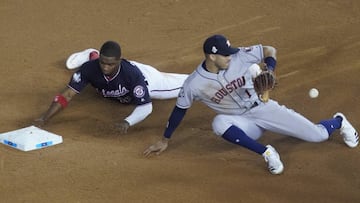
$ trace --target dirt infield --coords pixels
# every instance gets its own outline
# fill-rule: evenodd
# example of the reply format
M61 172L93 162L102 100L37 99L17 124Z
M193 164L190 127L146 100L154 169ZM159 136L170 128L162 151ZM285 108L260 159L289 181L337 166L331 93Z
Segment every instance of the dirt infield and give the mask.
M359 131L360 129L360 96L360 61L359 57L360 41L360 1L356 0L312 0L290 1L283 0L263 1L223 0L194 1L184 0L128 1L110 0L103 1L67 0L58 1L38 0L28 1L18 0L1 0L0 4L1 84L2 88L0 100L1 133L29 125L46 110L54 95L63 89L73 72L65 69L65 60L71 53L91 47L98 48L105 40L116 40L122 45L123 57L152 65L165 72L191 73L202 60L202 43L207 36L219 33L229 37L233 45L245 46L259 43L276 47L278 51L277 75L279 79L279 85L272 93L272 98L304 115L314 122L331 117L337 111L343 112ZM0 144L0 202L166 202L207 203L224 202L235 203L268 202L287 203L302 202L331 203L360 202L360 148L350 149L345 146L338 132L326 143L310 143L267 132L259 142L275 146L281 155L285 166L285 173L279 176L269 175L262 157L214 136L211 129L211 123L214 112L198 102L189 111L174 135L167 151L161 155L145 158L141 155L145 148L160 138L175 100L154 101L154 111L145 121L130 129L128 134L120 136L110 127L117 121L125 117L133 108L103 99L90 86L71 102L68 108L52 119L45 129L63 136L64 142L59 145L39 150L23 152ZM306 93L314 86L321 91L318 99L310 99Z

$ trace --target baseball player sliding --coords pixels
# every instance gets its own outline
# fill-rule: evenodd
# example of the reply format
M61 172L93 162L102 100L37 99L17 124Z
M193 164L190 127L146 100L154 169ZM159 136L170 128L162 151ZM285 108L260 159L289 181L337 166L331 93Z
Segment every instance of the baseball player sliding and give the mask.
M113 41L107 41L101 46L100 53L95 49L87 49L83 51L72 54L66 61L66 65L68 69L78 69L72 76L70 81L65 89L54 97L53 101L48 110L39 118L35 120L34 124L38 126L42 126L53 116L61 110L65 108L75 95L79 94L89 83L104 97L117 100L121 103L126 104L134 104L136 107L131 114L117 124L117 126L121 133L126 133L129 127L134 125L145 119L152 111L152 103L151 99L167 99L176 98L184 81L189 76L186 74L164 73L159 71L151 66L136 62L127 60L121 57L121 49L119 44Z
M257 45L246 47L233 48L225 37L221 35L215 35L206 39L203 45L205 59L186 80L177 100L176 105L171 114L162 139L145 150L143 155L147 156L154 152L159 154L167 148L169 139L194 101L201 101L217 112L212 124L213 131L219 136L230 142L241 146L263 156L268 165L269 171L273 174L282 174L284 166L277 151L270 145L265 146L257 141L266 130L285 135L291 136L309 142L321 142L327 140L336 129L340 129L340 133L343 137L345 144L352 148L358 146L358 134L353 127L342 113L337 113L330 119L321 121L316 125L303 116L273 100L268 98L268 92L274 87L275 79L273 72L276 66L276 49L270 46ZM257 64L266 63L266 70L262 71Z

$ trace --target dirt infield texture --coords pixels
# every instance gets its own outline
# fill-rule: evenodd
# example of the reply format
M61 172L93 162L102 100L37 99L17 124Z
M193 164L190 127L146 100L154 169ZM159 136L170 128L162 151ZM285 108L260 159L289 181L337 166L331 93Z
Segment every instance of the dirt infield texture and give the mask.
M98 49L105 40L116 40L122 45L123 57L152 65L165 72L191 73L203 58L202 45L205 38L213 34L223 34L229 37L233 45L246 46L260 43L276 47L278 52L277 76L280 84L272 93L272 98L304 115L314 122L331 117L337 111L343 112L356 128L360 129L359 107L360 73L360 0L312 0L291 1L283 0L261 1L227 0L165 0L143 1L107 0L103 1L67 0L58 1L40 0L0 0L1 93L0 100L1 108L0 115L1 133L29 125L47 109L54 95L63 89L73 72L65 69L65 60L71 53L91 47ZM308 143L280 135L267 133L260 139L261 143L274 145L279 152L285 165L285 172L278 177L270 174L262 157L214 136L210 127L214 112L198 102L187 112L186 117L174 134L168 150L159 156L144 158L142 154L143 150L161 137L168 117L176 100L154 101L154 111L145 121L130 129L128 134L120 136L110 127L131 112L133 108L103 99L90 86L71 102L69 107L52 119L44 129L63 136L64 143L36 151L24 152L0 144L0 202L145 202L228 203L277 202L355 203L360 201L360 148L351 149L345 146L338 131L325 143ZM310 99L306 93L313 87L319 88L320 96L316 99Z

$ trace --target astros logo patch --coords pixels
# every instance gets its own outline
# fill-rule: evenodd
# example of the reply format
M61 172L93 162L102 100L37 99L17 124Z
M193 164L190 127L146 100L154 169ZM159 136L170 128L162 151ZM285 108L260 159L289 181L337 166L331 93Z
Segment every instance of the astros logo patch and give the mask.
M145 95L145 91L143 86L139 85L135 87L133 92L135 96L135 97L140 98L144 96Z

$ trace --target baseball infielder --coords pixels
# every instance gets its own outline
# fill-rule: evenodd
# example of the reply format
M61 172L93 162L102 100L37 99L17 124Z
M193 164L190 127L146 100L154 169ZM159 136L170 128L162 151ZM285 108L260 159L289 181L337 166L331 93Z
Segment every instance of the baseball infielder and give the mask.
M176 98L184 81L189 76L186 74L164 73L159 71L153 67L135 61L131 61L121 58L121 49L119 44L112 41L108 41L103 44L101 48L99 58L99 52L95 49L87 49L83 51L72 54L67 60L66 65L68 69L74 69L79 68L72 76L67 86L63 92L55 96L51 105L44 115L35 121L36 125L41 126L54 115L62 109L65 108L72 98L83 90L90 83L103 97L115 99L124 104L134 104L136 107L133 112L117 125L121 133L126 133L128 128L138 123L146 118L152 111L152 104L151 99L167 99Z
M358 143L358 134L342 113L336 113L332 119L324 120L316 125L298 113L270 99L260 97L266 92L256 92L262 86L273 86L274 79L265 75L272 75L276 65L276 49L270 46L257 45L246 47L233 48L225 37L221 35L215 35L208 38L204 43L203 48L205 59L185 81L165 130L163 139L152 145L143 152L147 156L153 152L161 153L167 148L170 137L183 118L187 109L191 107L193 101L200 101L217 112L217 116L213 119L212 125L214 133L232 143L237 144L263 156L268 165L269 171L273 174L279 174L283 172L284 166L277 151L270 145L265 146L255 140L260 138L265 130L290 136L310 142L321 142L327 140L336 129L340 129L340 133L348 147L356 147ZM258 65L263 62L267 65L267 71L261 71ZM257 83L257 89L254 88L254 83ZM268 80L258 82L262 79Z

